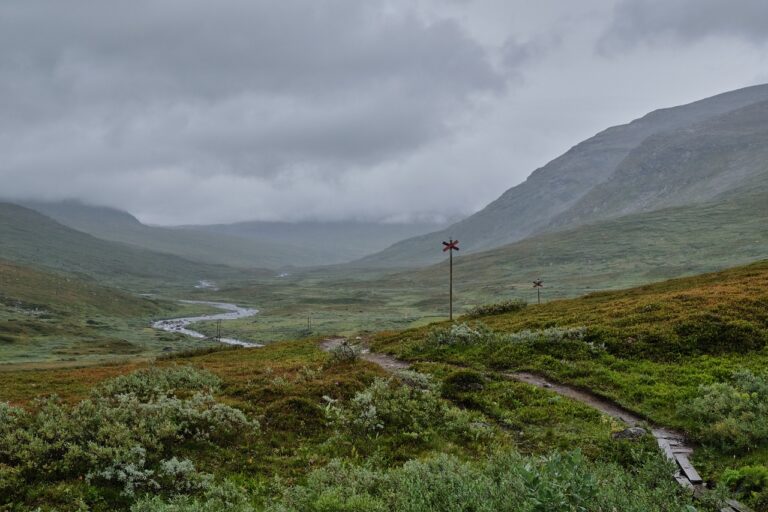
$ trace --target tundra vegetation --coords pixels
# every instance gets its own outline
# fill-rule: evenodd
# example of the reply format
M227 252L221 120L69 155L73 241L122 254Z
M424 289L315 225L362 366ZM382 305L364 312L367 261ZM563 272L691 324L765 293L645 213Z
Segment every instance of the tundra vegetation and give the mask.
M768 355L768 262L724 272L526 307L493 306L455 322L375 335L365 340L374 351L390 353L412 363L411 369L390 374L362 357L351 344L330 352L320 350L320 338L278 343L259 349L219 348L111 365L0 372L0 480L0 510L268 511L492 511L718 511L720 494L731 493L760 511L768 510L766 411ZM717 491L695 500L671 478L672 470L649 435L635 441L611 438L625 426L583 404L507 378L514 371L534 371L558 381L589 388L658 423L685 431L698 445L693 461Z

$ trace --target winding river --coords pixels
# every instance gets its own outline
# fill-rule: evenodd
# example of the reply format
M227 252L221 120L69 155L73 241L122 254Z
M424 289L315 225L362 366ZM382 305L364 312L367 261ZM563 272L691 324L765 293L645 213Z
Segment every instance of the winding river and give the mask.
M207 336L201 333L188 328L192 324L199 322L223 320L234 320L254 316L258 313L258 309L244 308L233 304L227 303L203 301L181 301L181 303L207 305L223 310L223 313L207 315L161 320L157 321L152 324L152 328L174 333L181 333L196 338L207 338ZM252 348L264 346L261 344L253 343L231 338L222 338L218 341L225 344Z

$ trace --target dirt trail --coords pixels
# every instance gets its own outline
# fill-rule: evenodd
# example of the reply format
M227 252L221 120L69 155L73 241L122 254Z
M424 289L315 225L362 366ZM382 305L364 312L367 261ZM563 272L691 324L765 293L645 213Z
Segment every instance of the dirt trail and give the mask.
M554 383L539 375L524 372L502 374L505 378L542 388L585 404L632 427L650 424L638 415L608 400L588 391L562 384ZM675 478L681 486L692 489L696 494L706 487L703 480L688 459L695 450L688 442L683 434L659 426L651 425L651 432L665 456L676 464L678 469ZM370 352L367 348L363 348L360 358L378 365L389 372L410 368L409 363L384 354ZM329 351L340 344L349 342L344 338L332 338L322 341L320 345L322 350ZM721 509L725 512L749 511L748 508L735 501L729 501L729 506Z

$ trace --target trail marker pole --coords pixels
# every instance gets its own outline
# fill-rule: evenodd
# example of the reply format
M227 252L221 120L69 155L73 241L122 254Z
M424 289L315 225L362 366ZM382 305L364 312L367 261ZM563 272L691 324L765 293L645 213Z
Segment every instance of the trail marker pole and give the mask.
M221 342L221 320L217 320L217 325L216 338L218 342Z
M449 242L442 241L443 247L443 252L449 252L449 320L452 321L453 319L453 251L459 251L458 240L449 239Z
M540 279L536 279L538 280L533 281L533 288L535 288L537 292L537 298L538 304L541 304L540 291L543 286L543 281Z

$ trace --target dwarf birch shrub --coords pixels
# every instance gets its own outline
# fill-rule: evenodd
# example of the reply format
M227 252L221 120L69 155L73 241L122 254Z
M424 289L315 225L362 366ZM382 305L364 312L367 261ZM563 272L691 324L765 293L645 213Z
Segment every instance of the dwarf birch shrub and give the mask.
M694 432L697 438L704 443L717 447L725 452L736 453L751 450L768 441L768 375L762 374L756 375L746 369L733 374L730 381L701 386L693 400L680 406L680 414L689 416L695 423Z
M467 345L484 343L489 341L496 336L488 327L481 323L471 326L465 323L457 323L448 328L438 328L434 329L428 334L427 341L429 344L440 345Z
M434 386L424 389L399 384L393 379L377 378L369 387L358 393L350 400L346 402L333 401L327 405L326 412L331 423L336 428L339 438L349 437L360 440L370 440L385 436L396 439L403 443L420 444L428 443L441 435L454 438L473 439L489 439L493 434L492 429L482 426L476 413L460 411L438 396Z
M29 411L0 403L0 485L9 486L7 482L20 479L27 484L83 479L94 485L116 488L128 497L145 492L195 492L204 490L210 482L210 477L197 471L192 461L176 458L173 452L186 442L207 443L212 446L228 446L239 435L249 436L257 431L259 424L250 420L239 410L220 403L208 392L195 391L191 396L180 398L172 394L176 390L209 389L215 382L208 373L195 374L193 370L169 369L167 375L160 369L119 378L100 386L90 399L70 407L54 397L37 400ZM158 376L158 385L149 380L154 376Z
M96 387L92 393L97 397L112 397L123 394L131 394L140 399L145 400L163 395L181 394L199 391L203 392L214 393L219 390L221 382L219 378L210 372L187 366L176 366L172 367L162 368L153 367L139 370L132 373L108 380Z

